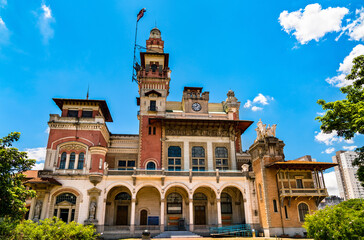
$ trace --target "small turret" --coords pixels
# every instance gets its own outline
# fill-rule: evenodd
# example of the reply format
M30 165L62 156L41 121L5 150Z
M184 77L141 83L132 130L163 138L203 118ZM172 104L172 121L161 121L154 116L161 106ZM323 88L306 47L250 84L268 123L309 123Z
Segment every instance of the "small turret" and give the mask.
M164 42L161 38L161 33L159 29L155 27L151 30L150 35L148 40L146 40L146 44L147 52L154 52L163 53L164 51Z

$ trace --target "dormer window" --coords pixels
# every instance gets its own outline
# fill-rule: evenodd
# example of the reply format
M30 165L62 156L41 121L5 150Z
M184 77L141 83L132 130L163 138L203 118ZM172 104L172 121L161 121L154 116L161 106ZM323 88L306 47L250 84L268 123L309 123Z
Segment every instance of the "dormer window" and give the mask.
M88 110L83 110L82 113L82 117L85 118L92 118L93 113L92 115L93 112Z
M78 110L68 110L67 117L78 117Z

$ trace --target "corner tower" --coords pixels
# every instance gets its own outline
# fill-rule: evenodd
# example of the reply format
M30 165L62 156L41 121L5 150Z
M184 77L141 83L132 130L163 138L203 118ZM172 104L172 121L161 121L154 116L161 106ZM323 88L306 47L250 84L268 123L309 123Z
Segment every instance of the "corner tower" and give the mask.
M161 127L158 123L151 124L150 119L157 116L164 116L166 111L166 99L169 93L170 75L171 71L169 68L169 54L164 52L164 42L161 37L161 31L157 28L153 28L150 33L149 39L146 42L146 51L140 53L141 65L139 70L137 73L137 78L139 90L139 96L137 99L137 103L140 108L138 115L138 118L140 122L140 141L139 168L147 168L147 165L150 161L154 163L156 168L161 168Z

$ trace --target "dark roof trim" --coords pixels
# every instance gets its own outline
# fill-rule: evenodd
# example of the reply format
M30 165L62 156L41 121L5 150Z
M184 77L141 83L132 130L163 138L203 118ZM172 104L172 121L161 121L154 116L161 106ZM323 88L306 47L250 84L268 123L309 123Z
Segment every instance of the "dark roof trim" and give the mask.
M155 93L153 94L157 94L160 98L162 94L155 90L152 90L150 91L146 93L145 92L145 96L150 96L148 95Z
M266 165L267 168L286 169L299 170L325 170L332 167L339 165L335 163L322 162L318 162L300 161L296 161L292 160L294 161L286 161L270 163L271 164Z
M106 122L113 122L109 109L105 100L98 100L80 99L75 99L57 98L53 98L53 100L60 109L63 110L63 105L66 103L71 102L71 104L74 103L88 104L97 105L99 106L102 112Z

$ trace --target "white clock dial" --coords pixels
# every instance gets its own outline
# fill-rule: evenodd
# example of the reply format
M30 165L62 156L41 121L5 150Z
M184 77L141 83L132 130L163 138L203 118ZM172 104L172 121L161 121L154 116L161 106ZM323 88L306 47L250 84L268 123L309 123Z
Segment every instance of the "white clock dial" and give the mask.
M192 110L196 111L200 111L201 109L201 105L198 103L196 102L192 104Z

